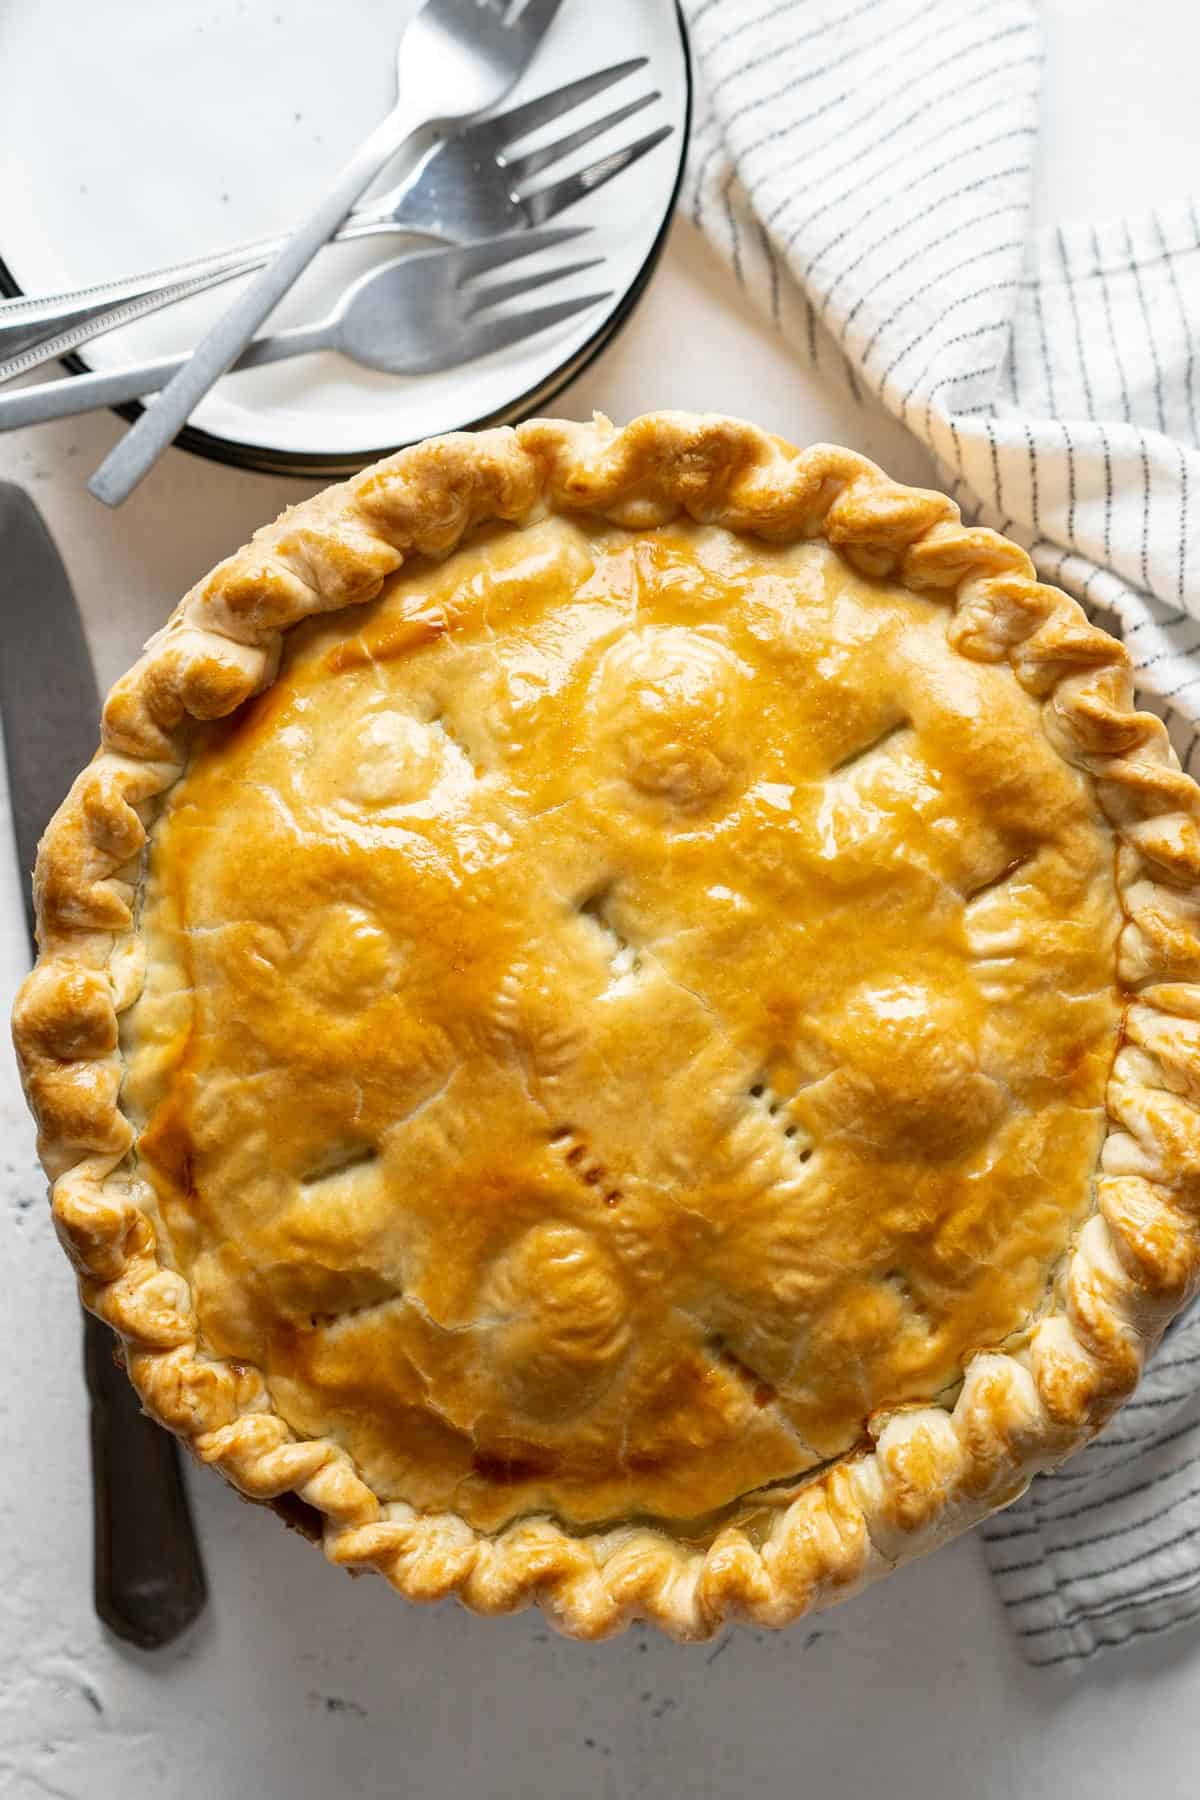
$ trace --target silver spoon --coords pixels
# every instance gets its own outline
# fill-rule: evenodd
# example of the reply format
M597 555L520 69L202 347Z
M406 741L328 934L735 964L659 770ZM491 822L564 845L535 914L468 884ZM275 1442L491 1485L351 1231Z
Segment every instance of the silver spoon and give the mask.
M205 394L237 360L260 325L276 307L393 155L430 125L475 117L501 101L528 67L555 16L561 0L426 0L402 33L397 52L397 103L374 129L316 207L169 379L161 404L144 412L113 448L87 484L94 496L112 506L124 501L171 442Z
M520 151L519 143L554 119L570 113L647 63L640 57L601 70L438 140L387 192L357 205L335 235L338 242L387 233L408 234L453 244L471 243L528 227L541 226L624 171L672 133L668 123L541 187L530 187L533 178L661 98L655 89L532 150ZM0 301L0 383L15 378L105 332L263 265L287 240L278 236L245 243L157 270L48 295L23 295Z
M585 227L520 232L469 246L409 254L368 272L350 285L326 319L254 340L232 366L236 370L257 367L322 349L335 349L363 365L389 373L424 374L450 368L510 346L613 297L611 291L590 293L526 311L494 313L497 306L598 265L600 258L559 266L483 287L470 285L479 277L506 264L588 234ZM186 353L106 373L94 372L0 395L0 432L129 401L160 390L188 360Z

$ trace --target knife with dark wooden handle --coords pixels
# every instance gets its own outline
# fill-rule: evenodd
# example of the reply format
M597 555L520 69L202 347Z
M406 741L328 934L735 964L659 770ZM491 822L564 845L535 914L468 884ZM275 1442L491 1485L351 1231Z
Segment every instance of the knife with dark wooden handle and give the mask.
M0 482L0 707L14 826L31 944L34 948L34 910L30 880L40 836L77 773L91 760L98 738L99 703L94 672L68 575L35 505L21 488ZM171 1643L203 1611L206 1583L173 1438L141 1411L137 1396L116 1359L116 1342L108 1327L85 1312L84 1369L89 1396L94 1502L94 1597L97 1614L119 1638L147 1650Z

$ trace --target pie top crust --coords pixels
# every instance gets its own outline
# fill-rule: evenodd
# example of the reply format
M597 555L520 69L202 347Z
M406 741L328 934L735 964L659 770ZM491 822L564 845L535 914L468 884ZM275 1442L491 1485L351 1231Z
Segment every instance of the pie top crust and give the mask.
M1125 654L1003 538L963 526L944 497L896 486L862 458L826 446L799 452L735 420L658 413L619 430L551 421L420 445L286 515L193 590L106 704L103 747L49 828L36 873L43 956L18 1001L15 1032L62 1234L89 1304L123 1334L131 1374L149 1409L255 1498L296 1494L321 1514L332 1560L380 1569L415 1599L455 1592L483 1612L538 1600L564 1631L595 1637L645 1615L680 1637L705 1637L728 1615L781 1625L995 1509L1099 1428L1135 1384L1143 1355L1197 1283L1200 791L1177 767L1159 720L1133 711Z

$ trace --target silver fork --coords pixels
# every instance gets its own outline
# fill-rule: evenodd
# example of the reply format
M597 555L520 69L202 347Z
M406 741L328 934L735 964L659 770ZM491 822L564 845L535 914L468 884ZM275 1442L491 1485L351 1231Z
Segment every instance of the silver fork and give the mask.
M355 208L337 234L338 242L394 232L465 243L545 223L634 164L674 129L667 124L568 176L531 191L527 185L535 177L660 98L655 89L535 150L522 153L513 148L534 132L645 66L647 59L639 56L572 82L435 143L397 184ZM250 241L164 268L48 296L20 297L0 303L0 382L19 376L103 333L262 266L287 239L278 237Z
M143 410L87 481L88 492L112 508L125 501L171 444L201 400L246 349L254 335L392 159L404 147L414 150L422 132L484 115L507 96L532 61L555 18L562 0L425 0L403 26L396 47L396 100L316 203L297 224L281 249L251 278L222 316L208 327L185 364L171 377L154 407Z
M517 233L467 246L410 253L366 273L349 286L327 318L252 341L229 372L258 366L332 347L364 365L391 373L424 374L451 367L511 346L612 297L610 291L588 293L526 311L496 313L496 307L598 265L600 257L555 267L481 287L473 285L478 278L517 260L587 235L586 229L558 228ZM133 400L161 389L189 359L185 353L108 373L96 372L42 384L0 396L0 432Z

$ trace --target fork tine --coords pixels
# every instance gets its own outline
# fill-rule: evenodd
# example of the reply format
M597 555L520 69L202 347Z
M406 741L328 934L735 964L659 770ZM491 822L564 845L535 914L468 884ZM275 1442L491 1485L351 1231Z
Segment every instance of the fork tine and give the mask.
M598 120L567 134L553 143L520 156L510 157L502 155L498 158L515 184L521 184L662 97L660 91L654 90L617 109Z
M503 283L471 291L472 302L466 316L472 319L486 308L498 305L541 287L564 279L600 265L604 258L595 258L540 271Z
M438 250L431 254L447 258L459 283L509 263L589 234L590 227L559 227L548 230L533 230L523 229L446 251Z
M470 333L469 354L473 359L508 347L613 297L610 290L556 303L545 307L472 326Z
M575 108L646 64L647 57L638 57L611 66L594 74L574 81L496 116L465 128L460 135L463 139L473 141L485 140L490 148L497 150L515 142L560 115Z
M674 126L664 125L636 142L599 160L580 171L527 195L518 196L518 204L531 226L541 226L548 220L593 192L637 161L672 133Z

